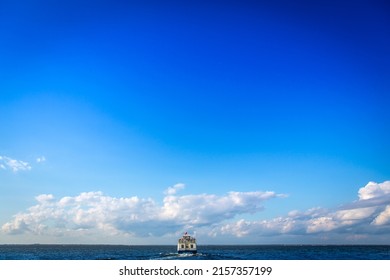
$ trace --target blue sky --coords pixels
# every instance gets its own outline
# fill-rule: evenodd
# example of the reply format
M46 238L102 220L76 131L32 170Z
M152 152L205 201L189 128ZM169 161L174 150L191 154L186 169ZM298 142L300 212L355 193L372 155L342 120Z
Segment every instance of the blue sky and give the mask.
M179 1L42 1L4 1L0 2L0 230L0 243L82 243L173 244L184 230L195 234L202 244L241 243L369 243L390 244L390 119L388 111L390 103L390 23L388 6L382 1L269 1L214 1L186 3Z

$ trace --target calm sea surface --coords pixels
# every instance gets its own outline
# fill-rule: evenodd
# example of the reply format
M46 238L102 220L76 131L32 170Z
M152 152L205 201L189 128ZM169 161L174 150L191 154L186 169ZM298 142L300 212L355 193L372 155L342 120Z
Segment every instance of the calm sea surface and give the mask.
M304 245L300 246L280 245L259 245L237 246L198 246L198 252L196 255L188 254L176 254L176 246L139 246L105 245L0 245L0 260L112 260L170 260L186 259L193 260L259 260L390 260L390 246L310 246Z

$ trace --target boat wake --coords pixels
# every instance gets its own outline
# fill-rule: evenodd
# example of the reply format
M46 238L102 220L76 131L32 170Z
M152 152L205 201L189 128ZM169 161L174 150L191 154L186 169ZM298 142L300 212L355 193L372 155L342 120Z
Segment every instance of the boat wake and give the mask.
M171 252L173 253L159 253L161 254L157 257L151 259L160 260L174 260L185 259L189 260L208 259L206 258L210 255L207 254L201 253L192 254L194 253L177 253Z

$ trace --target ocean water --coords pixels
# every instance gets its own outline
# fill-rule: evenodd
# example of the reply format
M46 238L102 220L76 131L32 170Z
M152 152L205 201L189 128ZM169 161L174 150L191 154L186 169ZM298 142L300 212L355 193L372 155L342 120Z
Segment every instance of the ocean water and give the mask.
M295 245L258 245L236 246L224 246L214 245L204 246L198 245L198 254L177 254L176 250L176 246L137 246L115 245L45 245L35 244L33 245L0 245L0 260L178 260L182 259L195 260L390 260L390 246L337 246L331 245L327 246Z

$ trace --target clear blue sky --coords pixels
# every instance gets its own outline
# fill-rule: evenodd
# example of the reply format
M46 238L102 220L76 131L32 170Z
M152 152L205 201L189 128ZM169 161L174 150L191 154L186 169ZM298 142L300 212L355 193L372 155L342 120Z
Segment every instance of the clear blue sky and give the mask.
M195 1L186 4L181 1L19 1L1 0L0 8L0 243L81 243L172 244L184 230L195 234L201 243L390 243L390 9L384 1Z

